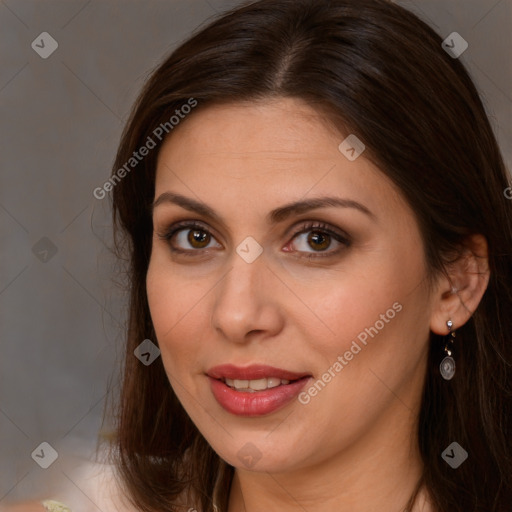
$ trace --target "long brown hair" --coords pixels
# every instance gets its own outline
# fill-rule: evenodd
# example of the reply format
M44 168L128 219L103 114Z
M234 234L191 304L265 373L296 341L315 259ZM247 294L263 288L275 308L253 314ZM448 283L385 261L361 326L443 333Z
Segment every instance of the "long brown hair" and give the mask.
M490 281L481 303L468 322L458 330L457 377L447 382L438 373L441 337L431 334L430 352L417 436L424 465L423 482L437 512L509 512L512 501L512 388L512 294L512 206L503 193L508 186L504 162L478 92L460 59L453 58L442 48L442 38L412 13L388 0L261 0L239 7L217 18L173 51L152 74L136 102L121 139L111 178L116 249L128 264L129 288L129 316L122 388L116 416L115 460L121 477L135 505L144 512L178 511L177 499L188 492L197 502L187 504L206 512L213 511L212 496L217 474L221 473L221 510L226 512L233 469L212 450L184 410L170 386L160 358L147 367L134 356L134 349L146 338L158 343L151 321L145 285L152 240L152 220L149 206L154 199L156 159L161 142L154 129L164 126L172 137L171 115L196 101L188 116L211 104L252 101L274 97L300 98L320 111L344 133L353 133L366 144L365 155L397 185L415 213L423 237L431 276L445 269L447 256L461 247L469 234L482 233L489 244ZM454 471L441 457L443 450L455 440L469 453L469 460ZM156 146L141 160L126 167L135 152L151 139Z

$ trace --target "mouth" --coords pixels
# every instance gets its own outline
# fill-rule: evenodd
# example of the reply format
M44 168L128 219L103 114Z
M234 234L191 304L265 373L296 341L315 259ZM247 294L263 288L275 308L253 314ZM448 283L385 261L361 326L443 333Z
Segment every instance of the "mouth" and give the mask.
M232 389L242 392L256 392L274 388L280 386L287 385L300 379L291 380L274 377L264 378L249 380L223 378L219 379Z
M214 379L220 380L230 387L240 390L258 391L285 385L312 375L306 372L301 373L270 366L266 365L253 365L246 367L240 367L230 364L226 364L212 367L207 373L208 376Z
M221 365L210 369L206 374L209 378L213 395L219 404L230 413L241 416L258 416L268 414L283 407L292 401L303 388L312 375L308 373L300 373L264 365L254 365L242 368L231 365Z

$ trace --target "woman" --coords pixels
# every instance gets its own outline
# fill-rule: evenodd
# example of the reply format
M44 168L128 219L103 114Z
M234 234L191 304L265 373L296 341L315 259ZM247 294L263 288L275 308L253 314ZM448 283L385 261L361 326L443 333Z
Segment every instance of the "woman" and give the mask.
M142 148L157 144L113 188L115 220L126 242L131 266L130 327L117 442L118 468L130 494L141 510L259 511L266 510L365 511L369 510L506 511L511 504L511 349L510 336L512 220L505 167L479 96L461 62L443 48L441 38L408 11L384 0L347 1L263 0L229 12L184 43L156 70L139 98L121 141L113 176ZM132 354L144 339L157 345L162 355L147 366Z
M145 511L187 510L232 512L260 510L494 512L509 510L512 499L510 294L512 234L511 203L503 196L508 184L504 163L477 91L460 61L444 49L441 38L410 12L386 0L261 0L226 13L183 44L155 71L138 100L123 135L107 190L112 190L119 253L129 261L130 313L123 383L113 455L122 482L135 507Z

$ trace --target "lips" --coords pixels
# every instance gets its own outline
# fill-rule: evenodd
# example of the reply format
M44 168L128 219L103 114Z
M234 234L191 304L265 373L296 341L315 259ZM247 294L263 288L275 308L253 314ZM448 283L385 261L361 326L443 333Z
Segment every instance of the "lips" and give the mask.
M266 415L279 410L294 400L309 380L311 374L294 372L265 365L254 365L247 367L237 367L233 365L221 365L212 368L207 372L213 396L222 408L233 415L250 417ZM229 385L236 381L247 381L258 381L262 379L280 380L282 384L260 390L238 390Z
M246 367L239 367L229 364L216 366L207 371L207 375L215 379L222 380L228 379L235 380L255 380L265 378L277 378L283 380L294 381L311 375L306 372L304 373L299 373L265 365L253 365Z

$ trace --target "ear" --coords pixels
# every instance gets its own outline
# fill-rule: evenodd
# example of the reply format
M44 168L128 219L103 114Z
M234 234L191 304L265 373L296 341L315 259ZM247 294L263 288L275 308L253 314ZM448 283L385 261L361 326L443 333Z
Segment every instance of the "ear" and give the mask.
M446 269L446 274L439 275L432 299L432 311L430 328L435 334L446 335L449 331L447 325L448 319L453 321L453 331L466 323L477 308L488 285L490 274L488 260L488 246L485 237L479 234L475 234L466 239L456 260L449 263Z

